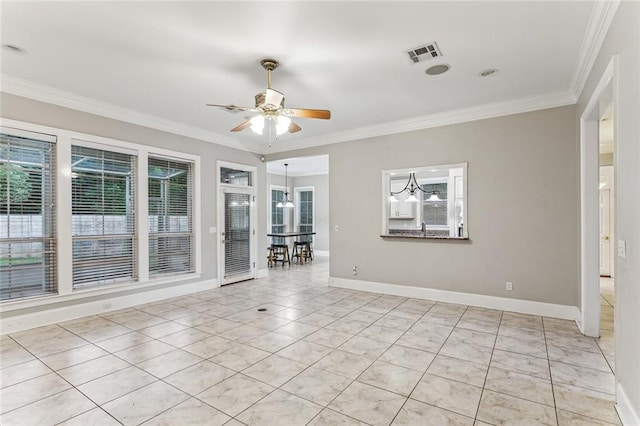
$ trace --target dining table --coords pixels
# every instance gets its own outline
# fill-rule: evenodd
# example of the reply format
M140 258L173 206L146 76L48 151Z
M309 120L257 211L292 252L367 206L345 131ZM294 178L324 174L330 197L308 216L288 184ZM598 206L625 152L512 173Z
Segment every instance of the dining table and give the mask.
M277 232L267 233L268 238L269 237L276 238L294 238L298 237L315 235L316 233L317 232L307 231L292 231L290 232ZM287 248L287 259L290 256Z
M282 232L268 233L267 236L270 237L275 237L286 238L295 237L306 236L315 235L316 233L317 232L305 231L293 231L291 232Z

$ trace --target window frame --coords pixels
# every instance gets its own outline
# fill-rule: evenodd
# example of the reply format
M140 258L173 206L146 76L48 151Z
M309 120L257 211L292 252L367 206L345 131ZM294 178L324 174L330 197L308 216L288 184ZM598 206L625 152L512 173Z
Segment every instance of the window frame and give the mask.
M76 242L85 241L92 244L121 240L130 240L131 252L123 254L127 260L131 256L131 276L105 278L95 274L95 280L76 282L76 266L80 266L83 262L76 259L76 254L72 247L73 277L73 291L82 289L109 286L120 283L131 283L138 282L139 273L138 264L138 254L136 241L138 233L137 207L141 200L137 193L139 185L137 181L137 173L139 169L137 151L93 143L82 140L72 139L71 148L72 157L74 148L83 149L90 149L99 152L119 154L127 156L130 173L127 186L126 204L131 204L132 208L127 208L127 212L123 215L125 219L126 232L122 233L75 234L73 228L73 220L77 215L73 213L74 207L73 185L75 177L73 168L76 164L72 162L71 175L72 195L71 199L72 213L72 245L75 246ZM102 173L101 185L103 190L107 182L104 177L105 173ZM112 207L107 204L102 204L103 208ZM103 217L108 215L102 213Z
M468 161L459 163L449 164L426 165L410 168L381 170L382 183L381 188L381 213L382 221L380 238L418 238L426 240L433 239L468 240L469 236L468 197ZM390 201L391 181L394 176L414 174L418 175L416 179L419 186L432 177L419 175L422 173L440 171L449 169L448 180L448 224L446 228L449 232L449 236L438 236L426 235L420 229L422 217L422 208L416 213L415 217L409 218L411 226L406 233L403 229L398 232L390 223ZM461 236L456 228L455 211L455 201L462 199L462 225L459 229ZM457 179L461 179L462 187L462 194L458 194L454 184ZM419 199L421 208L422 195ZM430 226L428 229L438 230Z
M42 152L49 162L43 162L40 167L41 173L40 178L41 188L40 209L41 213L40 226L43 235L22 237L11 237L9 228L5 241L10 244L33 243L42 243L41 253L42 257L40 264L43 269L43 282L39 284L42 288L41 293L28 294L14 298L0 299L1 304L35 298L50 297L58 294L58 266L57 261L58 257L57 242L57 216L55 206L57 191L56 171L57 167L57 137L48 133L15 128L7 125L3 122L1 130L11 137L23 138L46 146L32 148ZM43 185L47 185L47 190L42 191ZM13 216L9 210L7 217ZM29 250L28 254L34 253L33 249ZM27 147L27 143L21 146ZM9 161L10 165L15 163ZM49 198L45 198L47 194Z
M300 211L301 203L301 199L300 194L303 192L312 192L312 219L311 224L312 230L315 230L316 209L315 186L302 186L300 187L294 187L294 204L295 208L294 219L294 230L298 232L301 225L300 220L301 209ZM309 238L307 239L312 242L313 237L312 235L307 237L301 237L301 239Z
M281 224L274 224L273 215L274 202L276 203L281 200L273 200L273 191L281 191L283 194L283 200L284 198L284 193L288 191L288 188L282 185L276 185L272 184L269 186L268 201L268 217L269 233L273 233L273 226L283 226L284 228L281 232L289 232L290 219L289 208L284 207L280 208L276 207L276 209L280 209L282 211L283 223ZM272 243L277 244L285 244L285 239L277 237L269 237Z
M179 284L184 281L192 281L202 276L201 229L201 156L192 154L68 130L0 117L0 124L5 127L23 131L47 134L57 138L56 149L57 168L54 175L56 190L55 211L57 230L56 236L58 293L0 302L3 311L8 312L34 307L49 305L91 297L120 293L124 291L150 289L168 284ZM138 281L78 289L72 289L71 162L71 145L81 142L83 145L137 153L137 198L145 202L138 202L136 216L138 263ZM195 273L173 276L150 278L148 271L148 232L147 227L148 207L146 201L148 197L147 184L147 158L150 153L194 162L194 213L193 224L195 259Z
M147 171L149 167L149 161L152 159L185 164L187 165L187 185L186 189L187 193L187 203L188 207L187 211L188 231L168 232L149 232L149 243L154 239L167 238L171 239L185 237L189 237L189 251L190 265L188 270L167 272L152 272L151 264L149 267L149 277L163 277L195 273L194 230L194 221L195 181L194 171L195 165L193 161L188 161L181 159L150 153L147 158ZM150 198L147 192L147 208L149 209ZM151 180L147 175L147 185ZM148 230L150 221L147 221Z

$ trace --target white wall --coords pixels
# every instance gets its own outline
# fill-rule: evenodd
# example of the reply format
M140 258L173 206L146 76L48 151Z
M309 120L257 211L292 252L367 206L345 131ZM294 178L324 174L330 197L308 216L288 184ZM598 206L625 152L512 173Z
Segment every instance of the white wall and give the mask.
M617 225L618 239L627 242L626 258L618 257L615 284L616 294L615 320L617 401L622 416L627 425L640 425L640 334L638 328L640 318L640 137L640 2L622 1L619 7L577 105L577 120L581 116L611 58L616 54L618 74L614 78L614 89L618 100L614 107L614 113L617 124L615 131L615 179L617 203Z

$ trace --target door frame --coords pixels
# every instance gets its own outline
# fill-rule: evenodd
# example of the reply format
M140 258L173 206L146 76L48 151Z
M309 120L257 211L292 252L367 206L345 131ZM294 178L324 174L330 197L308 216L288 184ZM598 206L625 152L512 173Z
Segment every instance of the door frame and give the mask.
M613 238L615 234L615 216L614 203L615 197L614 174L614 166L600 166L600 172L601 184L604 180L606 184L603 189L608 189L610 197L609 202L609 227L608 232L610 236L609 253L608 253L610 265L610 276L613 280L615 276L614 266L615 264L616 249Z
M577 322L580 329L585 335L593 337L600 337L600 286L599 263L599 121L608 107L613 107L614 139L617 134L618 122L617 88L618 64L618 58L615 54L609 62L599 81L580 118L580 193L581 197L580 214L580 274L581 292L580 315ZM614 226L613 243L617 245L617 225L618 221L614 219ZM617 276L617 262L613 262L614 274ZM617 162L617 154L618 150L614 150L614 166ZM618 211L615 196L614 198L614 212ZM614 167L614 186L616 179L617 171Z
M216 183L215 187L217 204L216 213L217 213L215 238L217 262L217 283L216 287L221 287L224 279L222 243L221 235L224 229L224 220L223 216L224 204L224 194L223 189L229 189L250 190L252 202L252 213L250 218L252 231L251 236L251 246L250 261L253 265L252 270L252 278L256 279L257 267L256 263L257 257L257 223L256 212L258 212L256 199L258 183L257 167L220 160L216 160ZM232 168L252 173L251 185L247 186L221 183L221 167Z

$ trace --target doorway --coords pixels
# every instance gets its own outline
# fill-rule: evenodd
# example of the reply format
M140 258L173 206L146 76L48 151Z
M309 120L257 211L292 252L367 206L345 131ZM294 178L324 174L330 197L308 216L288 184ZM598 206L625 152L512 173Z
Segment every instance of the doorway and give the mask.
M611 252L615 247L616 238L615 227L615 211L616 201L614 189L615 177L613 143L616 120L615 114L616 98L615 92L616 56L610 61L599 82L580 119L580 175L581 197L581 316L578 321L581 330L586 336L601 337L601 312L604 312L601 295L601 274L615 275L616 265ZM605 162L601 156L601 144L605 144L605 139L602 135L605 127L609 128L611 171L599 168ZM609 181L601 180L601 172L610 173Z
M615 147L614 130L613 126L615 111L611 105L605 111L599 122L599 222L600 244L600 323L599 338L598 343L611 368L614 369L615 346L614 326L615 306L615 283L614 279L616 262L614 242L615 228L615 212L616 198L614 181L615 169L614 155Z
M267 200L268 207L266 221L270 233L291 232L315 232L314 236L298 236L294 240L310 242L312 257L328 257L330 245L329 220L329 155L324 155L289 158L270 161L267 165L266 187L268 195ZM294 238L269 237L268 244L287 244L293 251ZM286 208L285 198L292 201L291 206Z
M219 283L224 285L255 278L256 267L255 260L256 237L255 228L255 168L237 164L219 162L218 170L219 178L219 194L218 203L219 207L218 222L220 231L219 268Z

